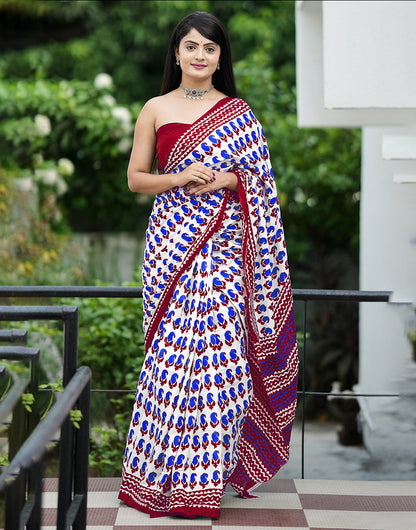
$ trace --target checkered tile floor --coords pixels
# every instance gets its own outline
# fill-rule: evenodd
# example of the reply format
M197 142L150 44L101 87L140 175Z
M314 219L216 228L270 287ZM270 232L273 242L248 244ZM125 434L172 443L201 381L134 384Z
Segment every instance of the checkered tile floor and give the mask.
M274 479L257 490L259 498L243 500L231 492L227 493L222 503L220 520L202 517L191 520L176 517L166 517L151 519L147 515L137 511L118 501L117 496L120 478L92 478L89 485L87 530L130 530L142 528L148 530L177 530L181 528L191 528L195 530L231 530L254 529L269 530L273 529L308 530L416 530L416 481L349 481L294 479ZM55 527L57 498L57 479L45 479L43 499L43 517L42 528L48 530Z

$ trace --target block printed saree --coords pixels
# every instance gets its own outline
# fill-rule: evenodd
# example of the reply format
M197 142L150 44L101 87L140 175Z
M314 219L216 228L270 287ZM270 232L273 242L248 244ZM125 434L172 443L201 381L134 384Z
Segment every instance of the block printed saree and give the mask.
M137 389L123 464L123 475L119 498L128 504L155 517L166 515L219 517L221 500L226 485L230 484L242 497L249 497L256 486L272 478L288 459L290 435L295 414L298 360L291 288L282 223L268 148L261 126L246 103L240 99L227 97L217 103L193 124L170 123L158 130L157 155L163 173L179 172L193 162L199 162L219 171L232 171L238 176L238 193L223 189L196 197L177 187L156 196L148 225L143 270L143 307L146 355Z

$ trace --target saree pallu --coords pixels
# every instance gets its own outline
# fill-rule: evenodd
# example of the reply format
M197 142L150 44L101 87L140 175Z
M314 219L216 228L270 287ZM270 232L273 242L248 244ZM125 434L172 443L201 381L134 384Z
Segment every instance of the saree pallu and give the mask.
M167 124L166 131L158 131L158 142L168 131L170 144L163 161L163 173L180 172L193 162L199 162L219 171L233 171L238 177L238 193L223 189L195 197L178 186L156 196L148 226L143 271L143 314L146 348L146 356L137 389L123 464L123 474L119 498L132 506L153 516L174 515L219 517L221 499L228 483L243 497L250 497L253 488L273 477L288 459L290 436L295 413L298 360L292 296L282 222L267 145L261 126L246 103L239 99L226 97L192 124Z

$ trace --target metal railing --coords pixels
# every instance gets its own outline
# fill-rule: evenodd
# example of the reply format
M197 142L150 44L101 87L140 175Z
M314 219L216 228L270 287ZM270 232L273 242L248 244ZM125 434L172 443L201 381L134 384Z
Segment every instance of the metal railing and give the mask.
M9 456L11 463L0 476L0 491L5 491L5 529L10 530L25 528L31 529L40 528L43 468L49 444L54 441L55 434L60 428L59 451L59 485L57 519L57 528L64 529L72 527L80 530L86 527L88 483L88 469L90 418L91 370L87 367L77 368L78 307L69 306L0 306L0 321L47 320L61 320L64 324L63 373L64 392L42 421L36 427L33 423L36 418L31 412L26 419L19 399L29 384L29 390L36 392L38 385L38 376L35 366L39 357L39 349L17 346L0 346L0 359L32 359L31 374L30 381L23 379L15 383L0 405L0 419L4 420L13 409L13 417L9 439ZM4 342L26 342L27 332L19 330L1 330L0 340ZM70 417L70 413L76 402L82 418L79 423L79 428L75 429ZM17 430L17 436L12 435Z
M307 321L308 303L312 301L369 302L388 302L391 294L389 291L330 290L302 289L293 289L293 300L303 303L303 313L302 346L300 350L301 369L298 388L298 408L301 418L301 478L304 478L305 444L305 396L321 396L344 397L343 393L315 392L306 390L305 369L307 357ZM118 287L100 286L0 286L0 298L76 298L138 298L142 297L142 287L128 287L122 286ZM398 397L397 394L361 394L353 394L357 397ZM132 390L117 390L121 393Z

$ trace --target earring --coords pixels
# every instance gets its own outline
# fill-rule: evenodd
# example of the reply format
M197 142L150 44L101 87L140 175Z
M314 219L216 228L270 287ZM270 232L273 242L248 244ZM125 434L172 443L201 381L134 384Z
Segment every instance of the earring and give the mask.
M178 65L180 65L180 60L178 56L176 58L176 65L180 66Z
M218 63L217 66L217 70L220 70L220 63Z

